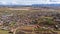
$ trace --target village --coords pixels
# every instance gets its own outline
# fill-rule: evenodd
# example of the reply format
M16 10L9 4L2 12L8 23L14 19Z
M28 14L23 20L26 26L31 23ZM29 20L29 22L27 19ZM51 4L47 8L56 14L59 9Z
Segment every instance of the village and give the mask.
M31 10L3 10L1 11L0 9L0 30L8 31L9 34L59 34L60 32L60 12L49 9L48 10L44 9L46 10L39 9L41 8L37 9L38 8L34 9L36 8L32 9L28 8Z

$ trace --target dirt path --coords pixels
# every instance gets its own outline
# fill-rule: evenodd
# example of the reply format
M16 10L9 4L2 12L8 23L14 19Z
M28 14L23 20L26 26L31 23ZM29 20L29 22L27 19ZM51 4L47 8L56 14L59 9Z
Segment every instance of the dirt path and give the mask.
M32 32L34 27L30 26L24 26L22 27L18 27L15 29L14 30L13 34L15 34L18 29L22 32L27 33L31 33Z

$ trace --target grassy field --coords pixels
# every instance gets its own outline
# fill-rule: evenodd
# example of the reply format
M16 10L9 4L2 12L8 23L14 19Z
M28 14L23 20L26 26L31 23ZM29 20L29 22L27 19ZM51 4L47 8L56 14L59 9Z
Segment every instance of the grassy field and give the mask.
M8 31L2 30L0 30L0 34L9 34Z

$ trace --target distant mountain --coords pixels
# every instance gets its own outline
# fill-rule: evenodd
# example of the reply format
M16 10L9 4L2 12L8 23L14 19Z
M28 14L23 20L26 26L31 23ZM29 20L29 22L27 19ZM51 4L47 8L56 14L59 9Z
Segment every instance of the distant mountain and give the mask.
M56 7L60 8L60 4L38 4L26 5L4 5L0 4L0 7L52 7L56 8Z
M60 9L60 4L32 4L32 7L37 8L35 7L39 8L43 8L52 9Z
M60 7L60 4L32 4L32 6L37 7Z
M14 7L12 8L17 7L29 7L33 5L0 5L0 7Z

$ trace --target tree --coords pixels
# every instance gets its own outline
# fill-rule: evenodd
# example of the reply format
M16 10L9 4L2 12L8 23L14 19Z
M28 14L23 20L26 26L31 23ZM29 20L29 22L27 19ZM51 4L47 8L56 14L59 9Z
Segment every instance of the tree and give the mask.
M41 23L47 25L53 25L54 23L53 18L51 17L42 17L42 19L41 17L38 21L39 26Z
M41 17L43 18L39 18L36 24L40 26L42 24L40 23L47 25L48 26L49 24L49 26L54 24L54 21L52 19L54 18L50 17ZM40 34L40 32L47 31L47 34L49 30L50 31L49 29L45 29L40 27L38 27L34 29L37 30ZM44 25L43 24L43 26L44 26Z

